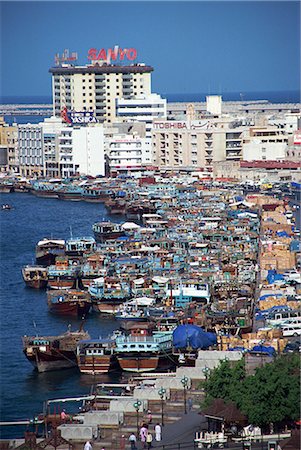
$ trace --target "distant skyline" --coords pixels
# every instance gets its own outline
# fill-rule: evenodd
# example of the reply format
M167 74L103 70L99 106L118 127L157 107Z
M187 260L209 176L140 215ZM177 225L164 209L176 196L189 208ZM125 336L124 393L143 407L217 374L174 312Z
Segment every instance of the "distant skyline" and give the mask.
M54 53L62 53L65 48L78 52L80 65L88 63L87 54L89 48L113 48L116 44L123 48L136 48L138 52L137 62L145 63L154 67L152 78L152 92L161 94L180 93L208 93L215 94L231 92L286 91L300 89L300 3L296 1L185 2L30 2L1 2L1 96L51 96L51 76L48 71L54 64Z

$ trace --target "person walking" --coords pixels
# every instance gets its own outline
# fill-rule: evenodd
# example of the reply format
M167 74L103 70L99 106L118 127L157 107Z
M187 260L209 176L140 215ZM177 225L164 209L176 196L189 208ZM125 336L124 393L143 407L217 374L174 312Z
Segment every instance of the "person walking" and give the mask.
M120 450L125 450L126 444L125 435L122 435L120 439Z
M84 450L93 450L92 446L89 440L85 443L84 448Z
M152 442L153 438L151 433L149 432L148 432L146 440L147 444L147 447L149 450L152 446Z
M129 441L131 446L131 450L136 450L136 437L134 433L132 433L129 437Z
M150 410L148 410L147 419L148 419L148 423L151 424L152 422L152 414Z
M147 428L143 425L140 430L140 439L143 445L143 448L147 447L146 446L147 430Z
M159 423L157 423L155 427L155 440L157 441L161 441L161 427Z

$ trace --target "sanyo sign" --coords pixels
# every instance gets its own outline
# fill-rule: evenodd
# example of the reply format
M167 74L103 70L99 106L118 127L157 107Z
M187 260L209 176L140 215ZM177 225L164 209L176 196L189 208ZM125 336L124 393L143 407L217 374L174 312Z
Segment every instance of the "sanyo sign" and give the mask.
M114 49L110 48L106 50L103 48L99 50L95 48L90 48L88 52L88 59L92 61L103 61L107 62L114 61L123 61L126 59L133 62L137 57L137 51L135 48L123 49L118 46L115 46Z

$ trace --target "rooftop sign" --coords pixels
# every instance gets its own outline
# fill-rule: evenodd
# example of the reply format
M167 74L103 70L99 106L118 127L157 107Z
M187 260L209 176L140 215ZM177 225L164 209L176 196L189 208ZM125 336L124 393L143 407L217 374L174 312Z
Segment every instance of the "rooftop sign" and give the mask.
M133 62L137 57L137 51L135 48L123 49L118 47L120 46L115 46L114 49L109 48L107 50L103 48L99 50L95 48L90 48L88 52L88 59L92 61L101 61L109 63L112 61L123 61L126 59Z

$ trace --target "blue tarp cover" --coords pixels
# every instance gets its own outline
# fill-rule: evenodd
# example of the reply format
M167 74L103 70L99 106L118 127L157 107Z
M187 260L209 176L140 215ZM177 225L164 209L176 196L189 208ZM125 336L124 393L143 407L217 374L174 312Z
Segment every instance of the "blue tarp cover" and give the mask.
M239 346L233 348L229 348L229 351L238 351L247 352L250 350L243 348L245 347Z
M265 353L272 355L274 355L276 354L276 350L273 347L269 346L258 345L253 347L252 351L258 352Z
M280 274L278 274L276 270L268 270L267 280L269 284L273 284L276 280L284 280L284 276Z
M194 349L205 349L217 343L216 333L212 333L206 332L198 326L186 324L188 325L180 325L174 330L173 335L173 344L175 348L184 348L191 347Z
M289 234L285 231L277 231L276 233L278 237L289 237Z
M290 251L293 252L297 252L301 251L301 242L298 240L293 240L290 244Z

